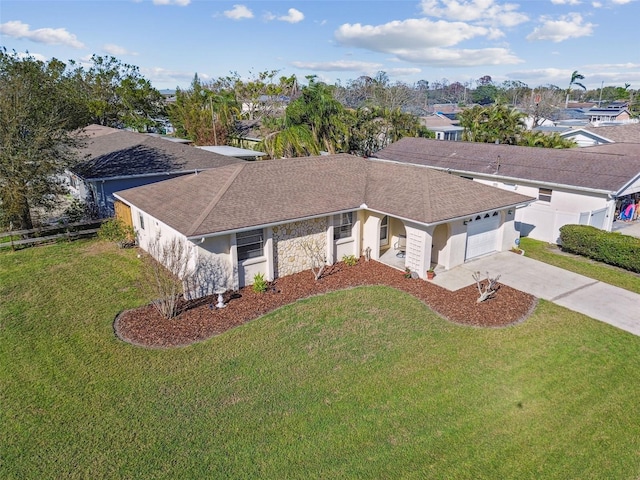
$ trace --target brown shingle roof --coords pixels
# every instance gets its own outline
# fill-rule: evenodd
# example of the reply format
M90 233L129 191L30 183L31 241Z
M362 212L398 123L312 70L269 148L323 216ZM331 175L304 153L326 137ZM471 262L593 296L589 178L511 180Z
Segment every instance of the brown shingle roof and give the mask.
M387 162L369 161L368 168L366 203L369 208L393 215L428 224L473 214L483 211L498 209L525 202L532 199L516 193L503 190L434 170L410 165L400 165Z
M433 223L482 211L525 203L533 199L512 192L508 192L440 172L415 166L394 164L342 154L268 161L227 166L192 175L118 192L118 196L187 236L196 236L283 222L359 208L364 203L372 209L423 223Z
M635 143L640 144L640 123L629 123L631 124L626 124L611 126L597 126L599 127L589 126L583 128L583 129L617 143L620 142Z
M640 144L631 147L631 151L636 154L622 155L607 153L600 153L596 150L582 148L562 149L552 149L466 142L456 142L406 137L376 153L376 158L433 167L444 170L451 170L547 183L600 190L606 192L615 192L640 173Z
M84 130L87 135L86 146L80 150L79 155L85 159L72 170L76 173L86 179L97 179L184 171L203 170L241 162L241 160L229 157L182 144L171 142L154 136L93 125Z

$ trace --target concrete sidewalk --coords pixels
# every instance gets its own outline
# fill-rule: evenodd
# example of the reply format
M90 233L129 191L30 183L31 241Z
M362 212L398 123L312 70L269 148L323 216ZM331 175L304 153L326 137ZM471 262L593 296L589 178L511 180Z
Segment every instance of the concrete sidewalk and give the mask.
M432 282L450 290L456 290L475 283L472 277L473 272L479 271L483 279L488 272L491 277L500 276L499 282L586 315L634 334L640 336L640 295L526 257L509 252L503 252L476 259L447 271L438 272Z

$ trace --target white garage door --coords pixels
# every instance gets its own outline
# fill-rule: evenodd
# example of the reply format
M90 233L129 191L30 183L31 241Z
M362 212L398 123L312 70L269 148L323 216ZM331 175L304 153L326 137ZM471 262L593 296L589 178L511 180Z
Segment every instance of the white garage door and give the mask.
M465 260L473 258L493 252L497 250L498 233L498 229L500 222L500 215L494 215L484 218L477 218L467 224L467 240Z

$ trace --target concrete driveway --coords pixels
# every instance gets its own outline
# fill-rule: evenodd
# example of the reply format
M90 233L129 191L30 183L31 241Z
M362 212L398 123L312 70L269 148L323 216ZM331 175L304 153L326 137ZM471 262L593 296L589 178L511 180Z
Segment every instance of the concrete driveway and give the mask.
M500 275L499 282L562 306L640 336L640 295L520 255L510 252L503 252L473 260L447 271L437 272L434 283L450 290L456 290L475 283L472 277L473 272L479 271L484 279L487 273L492 277Z

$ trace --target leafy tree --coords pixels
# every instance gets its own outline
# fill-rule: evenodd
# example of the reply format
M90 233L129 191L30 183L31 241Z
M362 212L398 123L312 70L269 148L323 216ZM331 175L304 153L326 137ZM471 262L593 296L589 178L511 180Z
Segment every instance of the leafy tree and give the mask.
M494 84L490 83L484 84L479 84L477 88L473 91L472 96L472 100L476 103L482 105L486 105L491 104L495 102L497 98L499 93L498 88Z
M434 136L425 128L420 126L418 118L412 114L403 112L398 108L391 110L383 108L362 108L353 112L353 124L350 130L349 147L349 153L367 157L405 136Z
M527 131L524 122L525 114L505 105L499 104L487 107L477 106L463 111L460 115L460 125L465 128L463 135L463 140L486 143L495 143L550 148L568 148L575 146L574 142L564 139L556 134L548 135L538 131Z
M499 98L506 103L508 103L515 107L522 103L527 101L531 90L526 83L516 80L514 81L504 81L499 88Z
M157 125L157 118L164 115L164 100L159 91L152 87L151 83L140 75L138 67L123 63L114 57L104 57L93 55L91 59L93 65L88 69L79 68L75 76L78 83L78 91L83 95L88 107L92 123L118 128L124 126L134 128L139 131L145 131L148 127Z
M73 131L84 125L81 105L73 94L74 88L73 75L66 71L66 65L55 59L46 63L29 56L22 58L15 53L9 55L4 49L0 51L0 216L5 224L12 223L22 229L33 229L32 209L36 207L47 209L54 206L56 195L67 192L60 175L76 161L76 149L79 145L79 136Z
M477 106L464 110L459 116L461 126L465 129L463 133L463 139L467 141L486 143L492 143L517 144L518 139L521 135L525 128L524 119L524 114L507 106L500 104L487 107Z
M270 158L285 158L298 157L312 155L319 155L321 150L320 145L307 125L294 125L271 133L266 135L257 148L262 151L268 154Z
M313 82L302 90L301 96L289 104L286 110L285 121L285 128L300 125L306 125L312 133L315 140L321 148L331 153L335 153L339 151L346 151L348 143L349 125L345 109L333 96L331 88L326 84L319 82Z
M517 144L521 146L526 146L546 148L571 148L576 146L576 142L564 138L555 132L551 133L544 133L540 131L524 131L522 134Z
M198 145L225 145L230 131L232 130L236 119L239 113L239 109L232 91L220 89L216 91L208 89L201 83L196 73L189 89L185 90L177 89L175 102L168 107L169 118L174 126L177 135L191 140Z

